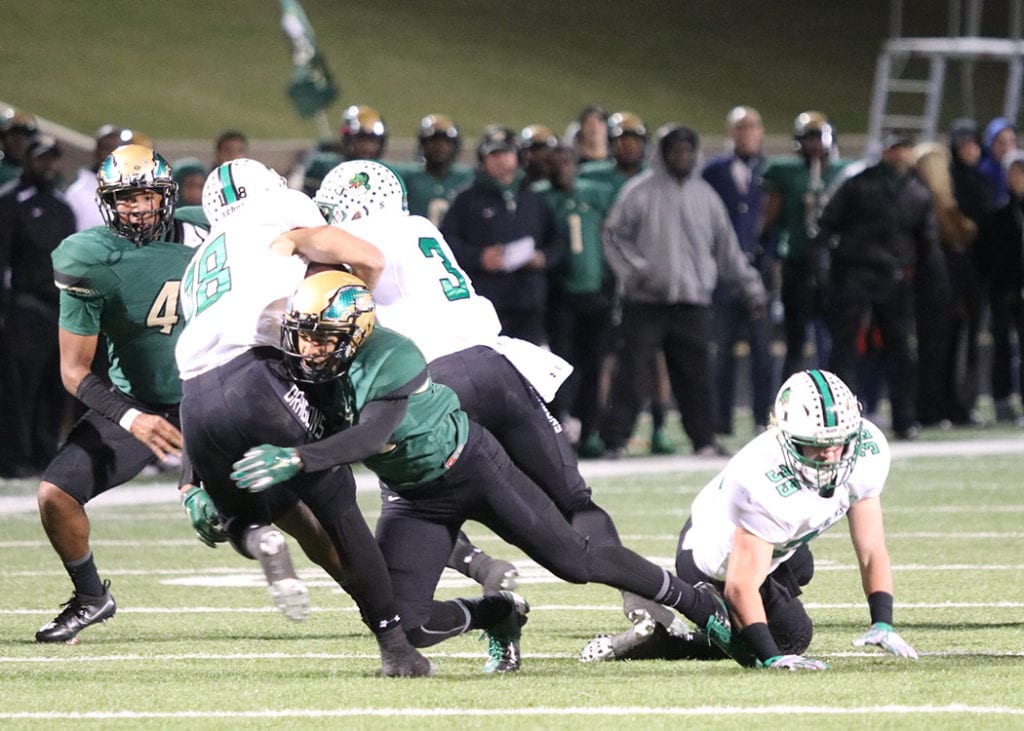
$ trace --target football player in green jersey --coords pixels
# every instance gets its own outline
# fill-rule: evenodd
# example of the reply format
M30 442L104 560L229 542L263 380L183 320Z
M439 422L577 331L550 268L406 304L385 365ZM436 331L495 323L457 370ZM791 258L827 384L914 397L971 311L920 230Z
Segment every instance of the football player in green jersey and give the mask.
M422 166L403 168L399 171L406 184L409 213L427 218L438 227L456 195L472 183L474 176L473 168L457 162L461 147L461 134L456 124L448 116L441 114L429 114L420 121L417 138L423 162Z
M376 533L391 577L405 632L413 646L426 647L474 628L486 630L490 637L488 672L511 672L520 667L519 638L529 607L514 593L438 602L432 595L463 521L471 519L483 523L559 577L573 583L602 582L676 608L727 644L729 630L723 604L622 546L595 544L577 533L549 496L514 465L492 434L467 418L452 390L431 380L424 356L410 339L375 324L375 301L364 283L345 272L325 271L305 278L287 304L282 320L281 347L291 379L306 386L309 405L321 409L328 437L299 447L256 445L235 463L231 477L244 490L258 492L302 474L319 473L339 465L362 462L380 477L384 499Z
M83 628L113 616L117 607L106 582L101 582L89 544L89 521L83 506L102 492L132 479L147 465L170 455L181 455L182 438L177 423L177 405L181 395L177 371L173 366L173 349L183 321L178 299L180 277L192 254L199 237L190 225L175 219L176 187L169 164L150 148L132 144L118 147L104 160L98 172L97 201L106 224L69 236L52 254L55 282L60 291L59 339L61 375L65 388L89 408L45 471L38 492L41 522L74 585L74 592L60 613L36 633L37 642L72 642ZM100 334L107 336L110 386L90 371Z

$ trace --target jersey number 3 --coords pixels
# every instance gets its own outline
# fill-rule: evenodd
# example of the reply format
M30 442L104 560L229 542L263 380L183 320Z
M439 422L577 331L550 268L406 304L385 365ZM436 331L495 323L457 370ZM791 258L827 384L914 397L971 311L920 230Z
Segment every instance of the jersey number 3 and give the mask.
M429 237L420 237L419 242L419 249L427 259L437 257L450 277L443 277L438 280L442 287L445 297L450 301L468 298L470 293L465 276L448 258L436 239Z

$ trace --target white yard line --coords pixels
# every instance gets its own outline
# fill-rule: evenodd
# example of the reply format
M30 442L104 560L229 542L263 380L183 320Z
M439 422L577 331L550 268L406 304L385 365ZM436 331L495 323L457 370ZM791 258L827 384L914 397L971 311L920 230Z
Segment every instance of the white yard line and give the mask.
M652 474L711 471L721 468L727 462L725 458L699 458L691 456L659 456L630 458L618 460L588 460L580 462L580 472L586 478L627 476L639 473ZM919 457L956 456L974 456L1004 454L1024 454L1024 437L1018 438L983 439L934 442L891 443L894 461ZM169 481L141 486L126 485L107 492L91 502L91 506L109 505L165 504L178 502L178 494L173 483ZM37 510L35 495L0 496L0 515ZM361 491L376 491L378 487L376 477L360 470L356 475L357 488ZM1024 506L1014 506L1017 512L1024 510Z
M180 607L118 607L118 616L129 614L149 615L160 614L276 614L279 610L271 605L252 607L210 607L206 606ZM1024 609L1024 602L1008 601L992 602L939 602L895 603L895 608L902 611L923 610L1004 609ZM622 612L622 605L576 605L558 604L550 605L531 605L531 612L607 612L617 614ZM803 605L810 610L864 610L867 605L863 602L844 602L840 603L808 602ZM12 608L14 609L0 609L0 616L51 615L54 609ZM343 606L313 606L313 612L318 613L358 612L357 606L347 604Z
M374 717L503 717L588 716L592 717L663 716L685 717L826 715L831 716L922 715L1024 716L1024 708L1003 706L973 706L964 704L930 705L878 705L851 707L831 706L798 706L794 705L758 706L643 707L629 706L543 707L479 708L381 708L291 709L248 711L141 711L33 712L0 713L1 720L112 720L135 719L202 719L331 718Z

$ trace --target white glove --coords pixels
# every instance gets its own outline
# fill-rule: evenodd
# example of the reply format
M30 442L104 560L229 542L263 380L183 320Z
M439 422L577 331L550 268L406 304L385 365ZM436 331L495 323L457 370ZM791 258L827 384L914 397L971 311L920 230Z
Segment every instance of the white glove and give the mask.
M801 655L782 655L771 658L763 662L758 661L757 666L760 668L765 668L794 671L806 670L815 671L825 670L829 669L829 665L823 661L807 658Z
M867 645L873 645L878 646L897 656L917 660L918 654L889 624L882 622L875 622L864 635L853 640L853 647L863 647Z

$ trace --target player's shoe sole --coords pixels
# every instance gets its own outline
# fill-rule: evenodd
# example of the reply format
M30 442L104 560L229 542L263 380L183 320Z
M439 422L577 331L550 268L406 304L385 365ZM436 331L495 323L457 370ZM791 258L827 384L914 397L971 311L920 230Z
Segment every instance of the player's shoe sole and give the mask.
M304 583L298 578L291 560L286 540L281 532L269 526L259 529L257 557L260 563L267 581L270 594L277 606L285 616L294 621L304 621L309 616L309 604L308 591Z

